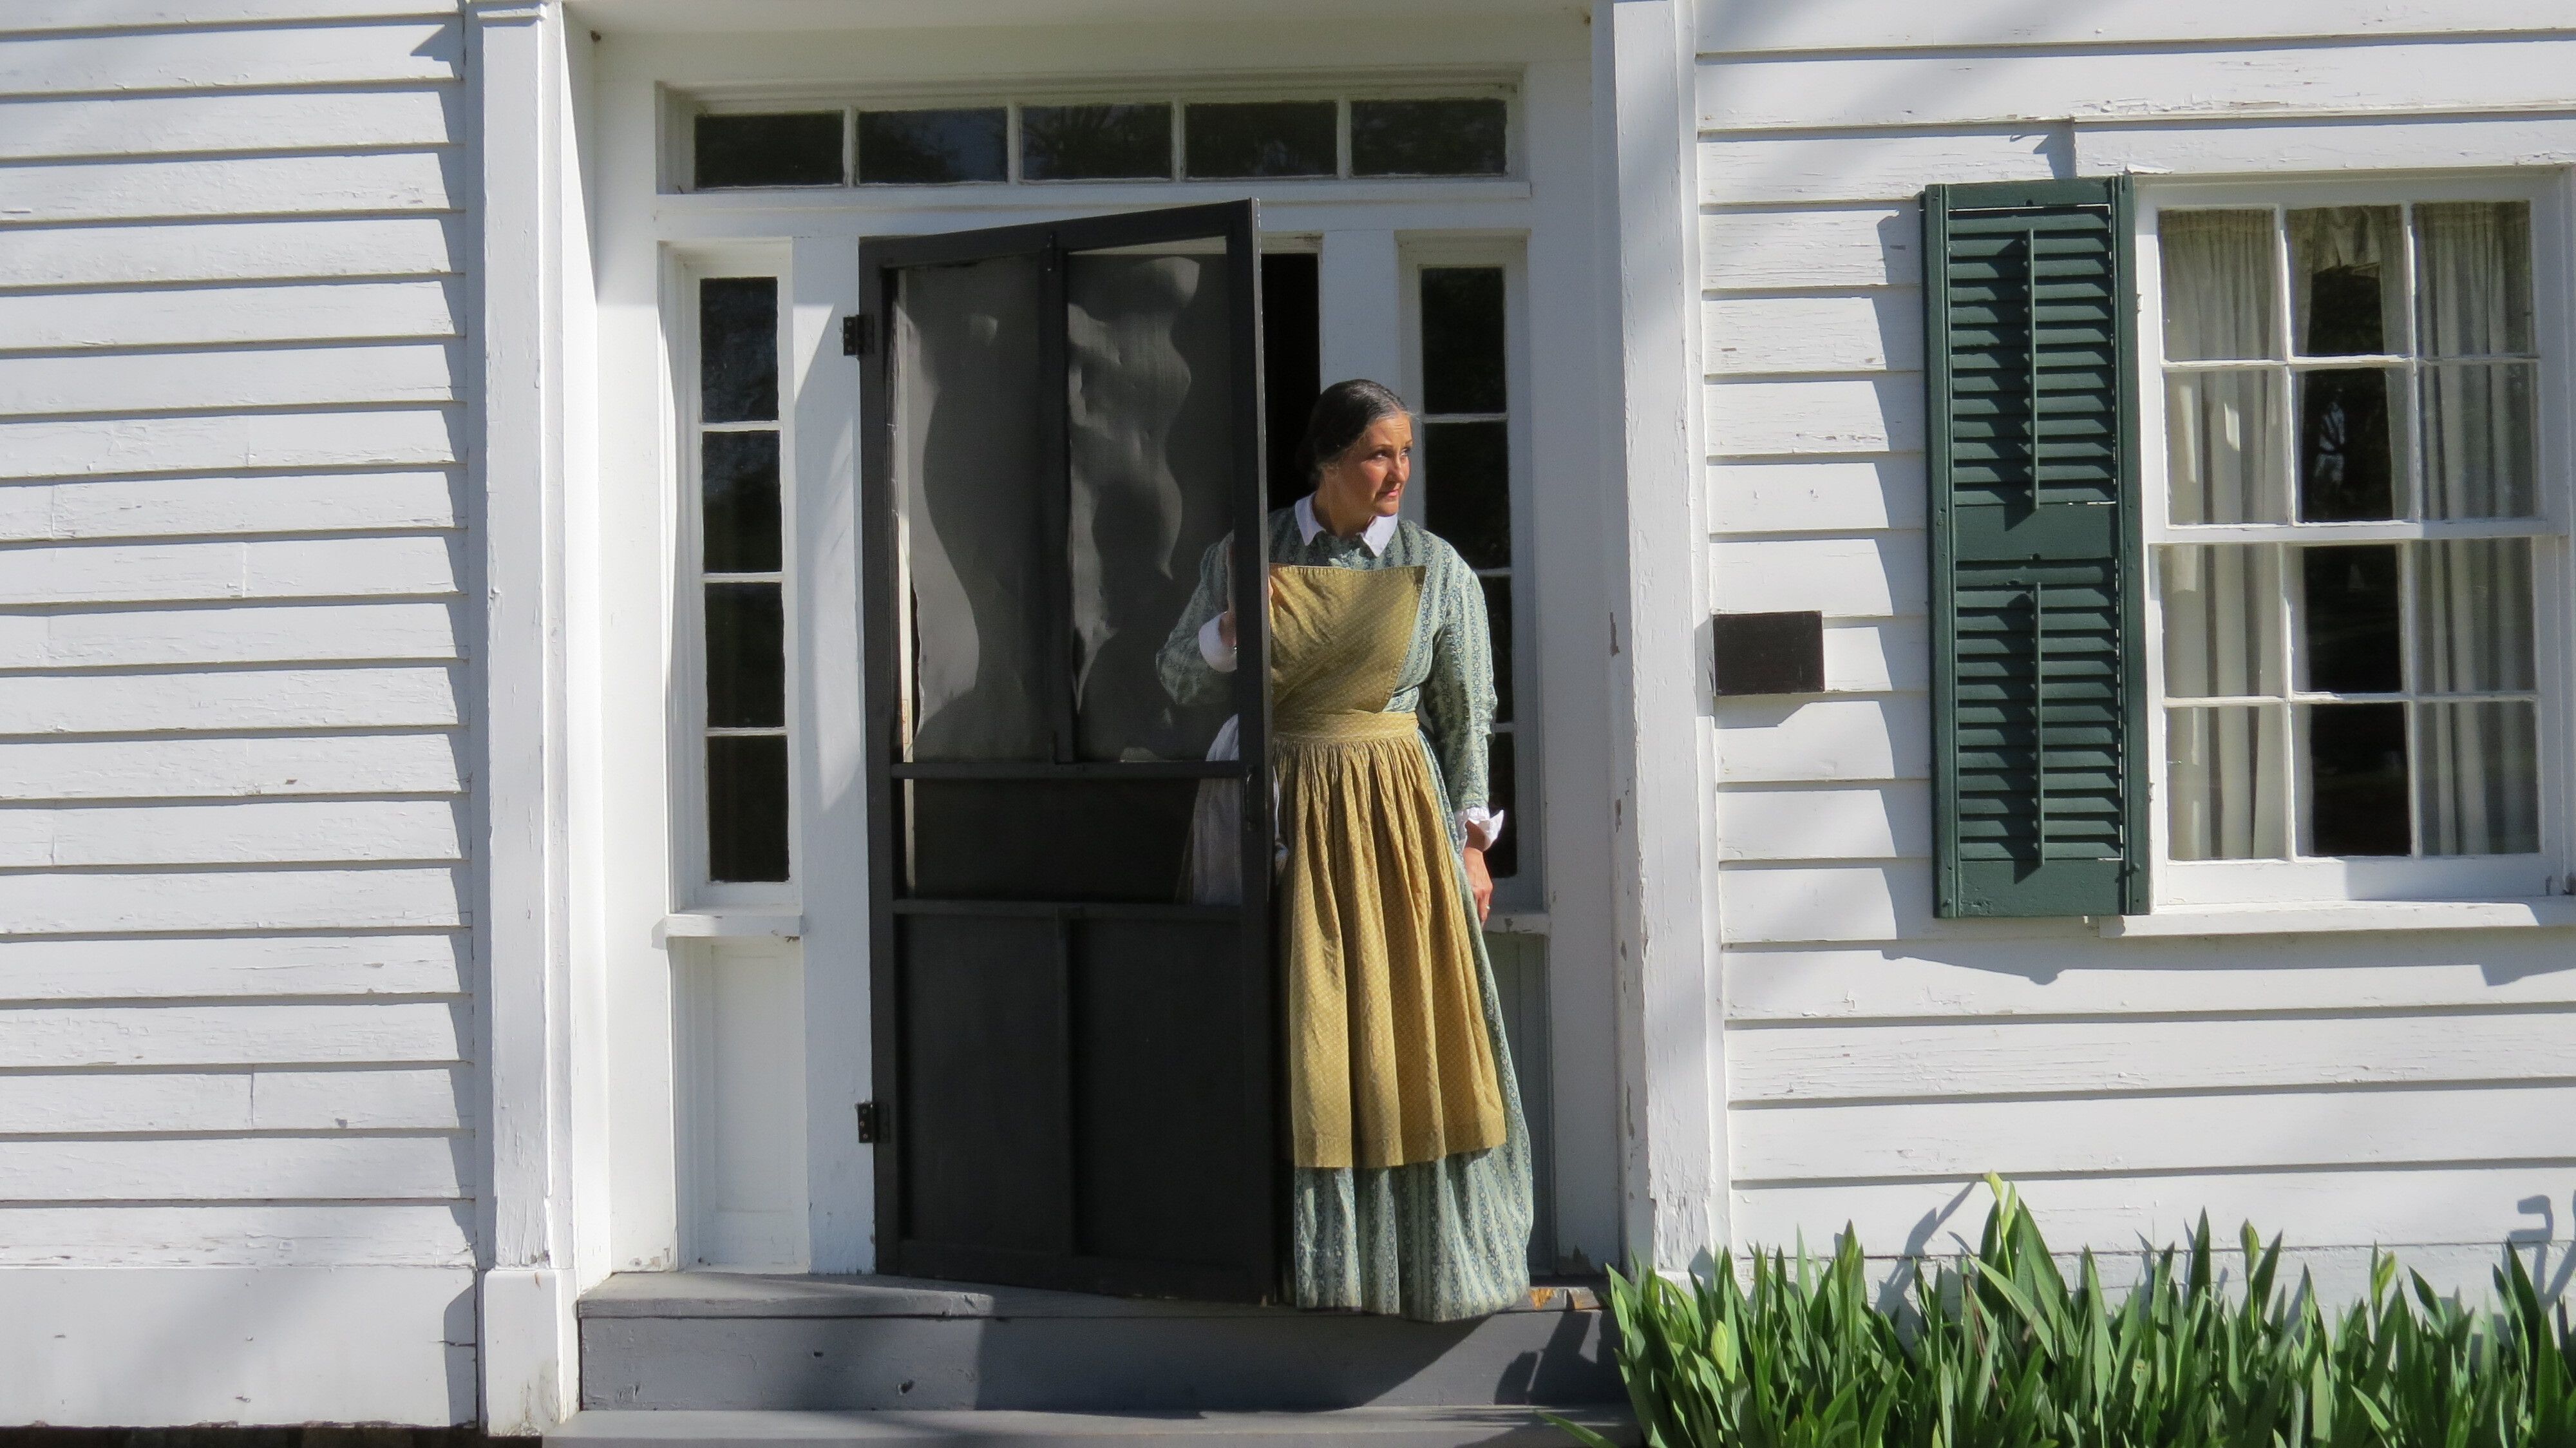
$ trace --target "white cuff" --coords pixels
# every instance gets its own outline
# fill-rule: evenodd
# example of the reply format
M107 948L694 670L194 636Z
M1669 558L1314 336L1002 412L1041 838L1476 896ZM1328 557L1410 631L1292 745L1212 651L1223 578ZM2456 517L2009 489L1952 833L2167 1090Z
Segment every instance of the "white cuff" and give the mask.
M1205 662L1215 671L1225 673L1233 672L1237 664L1237 649L1223 640L1220 630L1222 615L1211 617L1198 632L1198 647Z
M1457 818L1464 838L1464 845L1488 851L1499 838L1507 817L1508 811L1491 812L1482 805L1460 811Z

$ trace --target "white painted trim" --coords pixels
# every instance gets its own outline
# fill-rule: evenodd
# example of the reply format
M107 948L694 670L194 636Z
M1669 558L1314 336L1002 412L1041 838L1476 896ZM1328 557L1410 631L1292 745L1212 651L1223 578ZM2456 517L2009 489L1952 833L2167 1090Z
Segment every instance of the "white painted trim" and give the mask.
M656 947L664 947L676 939L776 938L798 940L804 933L804 916L798 913L748 909L732 909L669 914L654 926L651 940Z
M2558 928L2576 927L2576 899L2561 897L2530 900L2404 902L2334 902L2318 904L2163 910L2151 915L2098 918L2099 933L2105 938L2291 934L2327 932Z
M1325 384L1365 377L1401 391L1406 377L1396 321L1403 313L1403 291L1396 233L1382 226L1370 229L1336 229L1323 232L1318 269L1321 380ZM1419 496L1406 499L1406 512L1419 520Z

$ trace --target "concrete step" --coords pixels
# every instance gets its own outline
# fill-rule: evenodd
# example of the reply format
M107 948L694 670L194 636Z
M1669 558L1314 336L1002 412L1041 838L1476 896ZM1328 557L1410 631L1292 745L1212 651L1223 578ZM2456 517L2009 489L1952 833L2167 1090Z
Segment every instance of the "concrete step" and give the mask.
M943 1448L1063 1448L1067 1445L1143 1443L1165 1448L1325 1448L1358 1444L1370 1448L1538 1448L1575 1442L1531 1408L1487 1407L1363 1408L1301 1413L1054 1413L1011 1411L648 1411L584 1410L546 1439L560 1448L840 1448L845 1445L937 1443ZM1624 1445L1640 1441L1634 1423L1623 1410L1578 1406L1560 1414Z
M883 1411L997 1410L1050 1413L1309 1413L1335 1409L1512 1407L1624 1403L1598 1303L1587 1287L1541 1287L1514 1310L1454 1325L1270 1307L1138 1300L877 1277L788 1277L696 1272L616 1275L580 1302L582 1404L589 1409Z

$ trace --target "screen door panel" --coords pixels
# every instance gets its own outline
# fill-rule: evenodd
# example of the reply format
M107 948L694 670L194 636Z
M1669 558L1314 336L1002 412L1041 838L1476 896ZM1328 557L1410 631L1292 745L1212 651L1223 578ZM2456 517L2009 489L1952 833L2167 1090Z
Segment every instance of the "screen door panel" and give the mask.
M868 618L873 919L880 1271L1111 1292L1253 1300L1277 1296L1284 1204L1268 905L1268 791L1242 788L1265 757L1258 321L1252 209L1248 203L863 245L862 270L886 345L864 365L872 423L867 466ZM1244 665L1208 698L1174 701L1156 659L1198 586L1203 558L1231 536L1220 576L1236 596ZM1228 715L1242 719L1236 758L1207 758Z

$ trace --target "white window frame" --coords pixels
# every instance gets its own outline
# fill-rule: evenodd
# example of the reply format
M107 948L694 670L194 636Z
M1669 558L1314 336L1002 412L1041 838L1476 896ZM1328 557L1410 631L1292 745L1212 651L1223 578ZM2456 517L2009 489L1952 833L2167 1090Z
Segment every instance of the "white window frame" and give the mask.
M2576 455L2571 435L2570 221L2563 173L2530 168L2477 175L2388 175L2352 180L2261 179L2140 183L2135 225L2143 537L2139 563L2145 577L2153 906L2157 910L2354 901L2520 900L2570 892L2571 788L2576 786L2570 713L2576 658L2571 658L2570 466ZM2159 217L2166 210L2386 205L2445 201L2523 201L2531 206L2534 337L2540 351L2536 389L2539 520L2535 526L2516 521L2176 525L2169 522ZM2263 860L2175 860L2170 838L2162 609L2157 549L2178 543L2382 541L2531 536L2533 551L2541 847L2537 855ZM2290 297L2276 297L2285 339Z
M727 906L793 907L800 898L802 859L799 718L802 693L795 466L796 381L792 361L793 280L788 250L772 246L689 248L670 253L664 315L670 330L673 457L676 492L670 517L671 727L672 898L681 911ZM777 285L778 429L780 464L782 639L789 784L787 807L789 877L783 881L733 882L710 879L706 638L700 385L699 283L709 278L771 276Z

